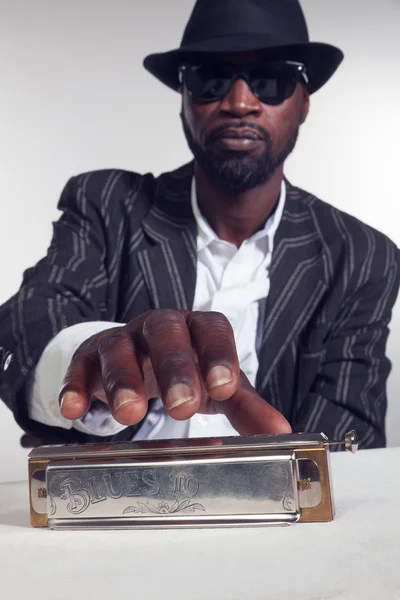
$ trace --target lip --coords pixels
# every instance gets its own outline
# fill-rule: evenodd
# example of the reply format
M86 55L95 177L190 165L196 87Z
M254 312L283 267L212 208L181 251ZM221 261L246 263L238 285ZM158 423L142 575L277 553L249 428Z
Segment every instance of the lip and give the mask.
M259 138L239 137L218 137L215 142L216 146L220 148L225 150L238 151L250 151L255 149L259 147L263 142Z
M242 130L234 129L227 129L219 135L217 139L223 138L224 139L245 139L255 141L263 141L263 139L257 131L249 129L240 129Z

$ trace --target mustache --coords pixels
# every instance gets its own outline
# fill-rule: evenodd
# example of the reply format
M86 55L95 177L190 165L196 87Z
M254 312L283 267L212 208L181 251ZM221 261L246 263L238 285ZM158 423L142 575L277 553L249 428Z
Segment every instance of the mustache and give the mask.
M217 127L210 132L206 137L205 141L207 145L214 142L217 139L222 136L228 131L245 129L250 131L254 131L258 137L261 136L264 141L269 145L272 141L272 137L270 133L265 129L258 124L250 121L242 121L238 122L233 121L231 122L227 122Z

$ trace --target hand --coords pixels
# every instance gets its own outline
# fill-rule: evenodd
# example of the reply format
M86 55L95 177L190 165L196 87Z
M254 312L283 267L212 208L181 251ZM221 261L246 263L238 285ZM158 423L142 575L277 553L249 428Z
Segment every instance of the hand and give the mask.
M240 435L252 435L266 433L287 433L292 430L285 418L258 395L240 369L232 327L227 319L221 313L156 310L141 315L123 327L109 330L93 336L83 343L75 353L67 372L60 394L61 412L65 418L73 420L82 418L88 412L93 396L108 404L115 419L122 424L129 426L141 422L147 414L149 398L161 397L168 414L177 420L187 420L197 413L210 414L224 414Z

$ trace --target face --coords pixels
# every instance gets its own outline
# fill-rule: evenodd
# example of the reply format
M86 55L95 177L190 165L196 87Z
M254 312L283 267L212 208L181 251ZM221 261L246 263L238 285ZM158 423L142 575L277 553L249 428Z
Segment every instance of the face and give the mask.
M234 192L243 192L266 183L283 163L295 147L301 125L306 119L309 108L309 96L304 86L298 83L292 96L276 106L261 102L254 94L245 79L237 79L224 97L218 101L204 102L194 99L183 85L183 106L181 115L186 139L198 165L203 169L206 175L215 185ZM262 57L254 52L236 55L223 56L223 62L238 66L245 66L260 63Z

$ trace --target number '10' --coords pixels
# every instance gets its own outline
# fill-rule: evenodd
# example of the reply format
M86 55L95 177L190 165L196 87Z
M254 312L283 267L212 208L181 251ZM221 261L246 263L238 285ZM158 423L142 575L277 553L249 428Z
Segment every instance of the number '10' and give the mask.
M174 494L187 495L185 496L193 497L197 495L200 486L199 482L195 476L189 475L180 474L176 475L171 473L170 478L174 485Z

